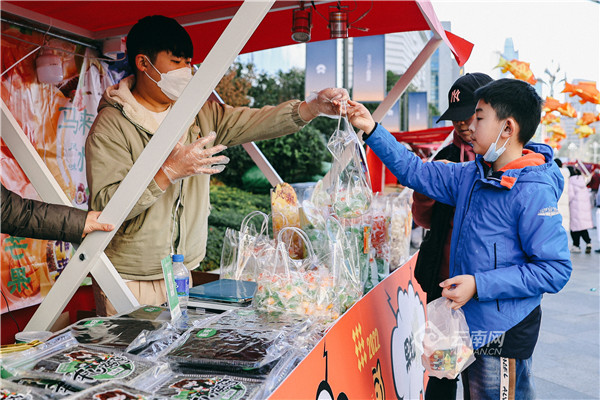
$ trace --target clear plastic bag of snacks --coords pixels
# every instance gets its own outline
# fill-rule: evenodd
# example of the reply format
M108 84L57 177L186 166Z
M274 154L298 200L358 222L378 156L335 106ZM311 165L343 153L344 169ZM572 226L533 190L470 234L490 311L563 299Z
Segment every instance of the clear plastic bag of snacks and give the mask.
M468 326L462 309L454 310L450 308L451 301L442 297L430 302L427 306L427 313L428 319L424 329L422 342L423 346L422 363L432 377L454 379L474 361L473 348Z
M364 149L346 117L338 119L338 127L331 137L327 146L334 159L331 170L328 174L332 177L331 186L323 188L331 195L331 206L334 213L341 218L356 218L368 212L372 199L372 191Z
M336 319L339 315L339 305L335 300L334 278L329 269L316 255L306 233L300 229L286 227L279 232L276 254L271 265L266 265L257 278L257 288L253 301L254 306L259 310L270 312L280 312L296 314L307 317L312 316L317 318ZM307 258L296 260L290 257L288 251L290 242L296 243L299 239L306 248Z
M264 262L264 257L270 257L274 249L272 242L269 238L268 228L269 222L268 217L265 213L258 211L253 211L246 216L243 220L239 231L229 228L226 230L223 242L220 269L221 270L220 279L227 279L255 281L257 269L259 265ZM256 216L261 220L259 230L251 223Z
M394 270L403 265L410 257L410 244L413 220L410 202L412 198L412 189L405 188L400 194L390 194L391 202L391 218L389 227L390 241L390 270Z

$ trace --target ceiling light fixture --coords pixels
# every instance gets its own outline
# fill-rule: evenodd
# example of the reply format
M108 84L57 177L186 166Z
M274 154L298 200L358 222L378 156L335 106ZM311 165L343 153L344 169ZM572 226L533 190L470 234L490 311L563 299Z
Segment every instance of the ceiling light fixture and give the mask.
M292 33L291 37L294 41L302 43L310 41L311 37L312 19L312 13L310 8L304 8L304 3L302 0L300 3L300 8L298 8L293 10Z
M348 13L349 11L347 6L341 6L330 6L329 19L330 38L333 39L344 38L348 38L348 30L349 26L348 21Z

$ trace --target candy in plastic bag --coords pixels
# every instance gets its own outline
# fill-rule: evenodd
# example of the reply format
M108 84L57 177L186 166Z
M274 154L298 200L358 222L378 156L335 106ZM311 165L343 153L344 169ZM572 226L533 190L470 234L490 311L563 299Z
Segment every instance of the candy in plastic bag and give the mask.
M454 310L450 308L450 300L442 297L430 302L427 306L428 322L427 320L422 341L423 347L422 364L429 372L430 376L453 379L475 361L472 343L463 310Z

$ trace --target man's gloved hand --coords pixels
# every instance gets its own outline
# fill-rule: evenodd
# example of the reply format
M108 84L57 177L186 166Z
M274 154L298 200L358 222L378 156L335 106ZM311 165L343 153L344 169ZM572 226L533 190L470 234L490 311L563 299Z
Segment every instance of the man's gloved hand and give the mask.
M214 155L226 149L225 145L219 145L208 148L205 147L212 144L216 138L216 134L212 131L208 136L203 137L192 143L187 145L178 142L170 154L161 167L162 170L172 184L173 183L187 177L200 174L215 174L221 172L225 169L225 165L230 161L228 157L222 155L214 157Z
M325 116L333 118L339 117L339 110L333 103L334 100L341 104L345 104L349 97L347 90L342 88L328 88L322 90L317 93L313 93L307 97L303 104L301 104L301 117L305 120L310 120L318 116ZM302 109L303 105L307 105L303 111Z

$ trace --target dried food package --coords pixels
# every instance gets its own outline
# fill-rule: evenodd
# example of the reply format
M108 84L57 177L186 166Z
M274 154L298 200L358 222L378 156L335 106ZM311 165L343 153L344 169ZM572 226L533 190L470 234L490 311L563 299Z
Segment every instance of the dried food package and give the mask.
M153 306L147 305L143 305L130 312L114 316L120 318L128 318L146 320L154 321L159 320L170 320L170 313L168 307Z
M306 324L306 320L293 314L278 312L266 312L258 310L254 308L239 310L230 310L218 316L212 325L227 328L231 328L244 327L244 329L257 330L282 330L287 332L296 331L302 326Z
M14 382L9 381L5 380L0 380L0 399L7 400L43 400L47 399L52 398L52 395L46 391L42 390L37 390L30 386L21 385Z
M7 378L7 380L20 385L34 388L41 392L48 394L51 398L52 396L61 397L71 395L84 390L90 387L89 385L66 378L63 376L58 376L48 373L29 371L22 371L15 375Z
M107 382L93 387L82 392L80 392L68 398L71 399L82 399L105 400L150 400L155 398L151 393L119 382Z
M208 366L231 368L243 368L250 369L259 368L276 359L280 356L281 350L279 346L282 335L281 331L270 331L250 330L235 328L221 328L217 326L203 328L193 328L187 334L165 357L171 363L187 365Z
M292 186L285 182L277 185L271 192L271 203L273 230L273 237L277 237L282 229L287 228L300 228L300 205L298 201L297 194ZM301 241L296 237L292 237L288 248L290 257L294 259L300 259L305 258L304 247Z
M157 386L153 387L152 391L156 397L163 399L198 399L231 400L254 399L261 387L263 381L256 379L219 374L174 374Z
M164 322L156 322L148 320L142 320L126 318L109 318L98 317L81 320L67 328L75 339L81 344L97 346L110 348L125 349L144 331L154 331L159 329L164 326Z
M31 369L32 371L49 373L79 382L91 385L117 380L128 382L135 382L143 379L148 375L152 374L162 367L159 363L148 361L136 356L116 351L103 351L80 345L76 345L60 351L44 358L36 362Z

